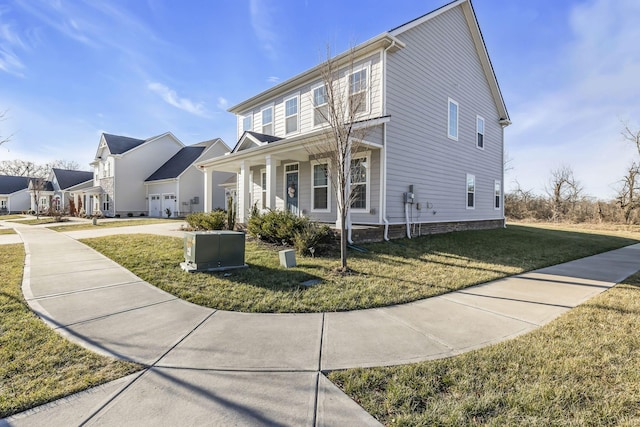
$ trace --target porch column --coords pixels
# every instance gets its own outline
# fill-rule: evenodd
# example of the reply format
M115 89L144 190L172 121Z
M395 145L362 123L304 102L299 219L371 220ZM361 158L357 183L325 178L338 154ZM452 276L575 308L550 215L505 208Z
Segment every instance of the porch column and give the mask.
M203 204L204 212L210 212L214 209L212 207L213 205L213 179L212 175L213 171L208 168L204 168L204 197Z
M237 213L238 222L243 223L247 222L250 209L250 164L244 160L240 162L240 172L238 176Z
M275 209L276 183L276 161L272 158L270 154L265 157L266 171L266 207L269 209Z

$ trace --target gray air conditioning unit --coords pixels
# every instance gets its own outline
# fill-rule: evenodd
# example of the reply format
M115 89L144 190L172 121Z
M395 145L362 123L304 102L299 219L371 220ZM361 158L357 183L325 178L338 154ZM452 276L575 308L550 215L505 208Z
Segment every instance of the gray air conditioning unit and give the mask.
M249 267L245 262L245 233L232 231L207 231L203 232L184 232L184 254L185 262L179 264L182 269L189 272L204 271L221 271Z

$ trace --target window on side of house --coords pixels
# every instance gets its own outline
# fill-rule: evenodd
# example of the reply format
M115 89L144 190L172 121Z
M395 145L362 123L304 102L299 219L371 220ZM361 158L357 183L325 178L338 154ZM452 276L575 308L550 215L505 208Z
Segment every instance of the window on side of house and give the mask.
M369 169L369 162L367 157L361 157L359 158L355 158L351 160L351 208L355 210L366 210L368 205L368 191Z
M262 113L262 134L273 135L273 107L268 107L263 109L261 115Z
M329 211L329 190L328 167L327 163L319 163L313 164L312 171L312 211Z
M368 78L367 68L363 68L352 73L349 77L349 109L354 111L357 114L365 112L369 110L368 101L368 85L367 76Z
M476 190L475 176L467 173L466 178L466 205L467 209L475 209L475 188Z
M458 130L459 110L459 106L457 102L449 98L448 103L448 138L458 141Z
M253 130L252 129L252 116L253 115L249 114L245 116L244 116L242 120L242 132L249 131Z
M299 99L298 95L295 96L290 98L285 101L285 133L288 134L299 131Z
M328 112L327 93L326 86L323 84L314 88L312 92L313 100L314 111L314 115L313 122L314 126L318 126L328 122Z
M4 200L0 200L0 209L5 210L6 210L7 206L7 201L3 199Z
M105 194L103 198L103 202L102 209L104 211L109 211L110 209L110 198L108 194Z
M266 170L262 170L261 173L261 209L266 209L267 205L267 179Z
M494 182L494 208L497 210L501 208L502 203L501 198L502 200L501 193L502 195L501 186L501 181L497 180L495 181Z
M477 136L476 140L477 148L483 149L484 147L485 121L483 117L477 116Z

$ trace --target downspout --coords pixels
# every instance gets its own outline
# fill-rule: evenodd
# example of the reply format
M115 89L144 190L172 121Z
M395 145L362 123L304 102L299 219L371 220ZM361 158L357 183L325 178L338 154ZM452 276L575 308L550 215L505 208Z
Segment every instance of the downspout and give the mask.
M405 201L404 206L405 204L405 212L406 226L406 230L407 238L411 239L411 232L410 227L409 212L408 207L409 203Z
M386 215L387 201L387 182L386 177L387 173L387 127L386 123L383 123L383 152L381 157L381 161L383 164L383 172L381 177L382 183L382 193L383 191L381 216L384 223L384 232L383 237L385 241L389 241L388 233L389 229L389 222ZM387 65L387 51L396 45L396 41L394 39L391 45L384 49L382 57L383 65L382 92L383 116L387 116L386 91Z

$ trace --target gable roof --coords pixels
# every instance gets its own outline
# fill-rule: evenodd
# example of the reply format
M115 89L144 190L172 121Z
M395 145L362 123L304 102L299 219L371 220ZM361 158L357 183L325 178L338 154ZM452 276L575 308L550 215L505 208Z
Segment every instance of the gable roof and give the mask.
M52 170L61 189L66 189L77 185L85 182L93 180L93 172L87 171L68 170L62 169L53 168Z
M188 147L184 147L166 162L148 178L144 182L176 178L198 159L208 146L197 144Z
M254 144L259 146L282 140L283 138L278 137L271 135L264 134L251 131L245 131L241 136L235 146L231 152L235 152L239 151L242 146L244 146L246 141L253 142Z
M459 6L461 7L468 27L470 32L483 70L493 97L501 117L500 123L506 126L511 123L507 109L490 59L486 47L471 0L455 0L447 4L426 14L414 19L391 30L388 33L395 37L444 13L451 9Z
M27 189L28 187L30 178L23 176L16 176L0 175L0 194L8 195L14 193L18 191Z
M43 178L29 178L29 190L33 190L36 184L37 183L42 184L42 187L37 189L40 191L52 192L54 191L53 184L50 180L46 180Z
M122 154L146 142L146 140L139 139L123 136L108 134L104 133L103 135L106 143L111 154Z

